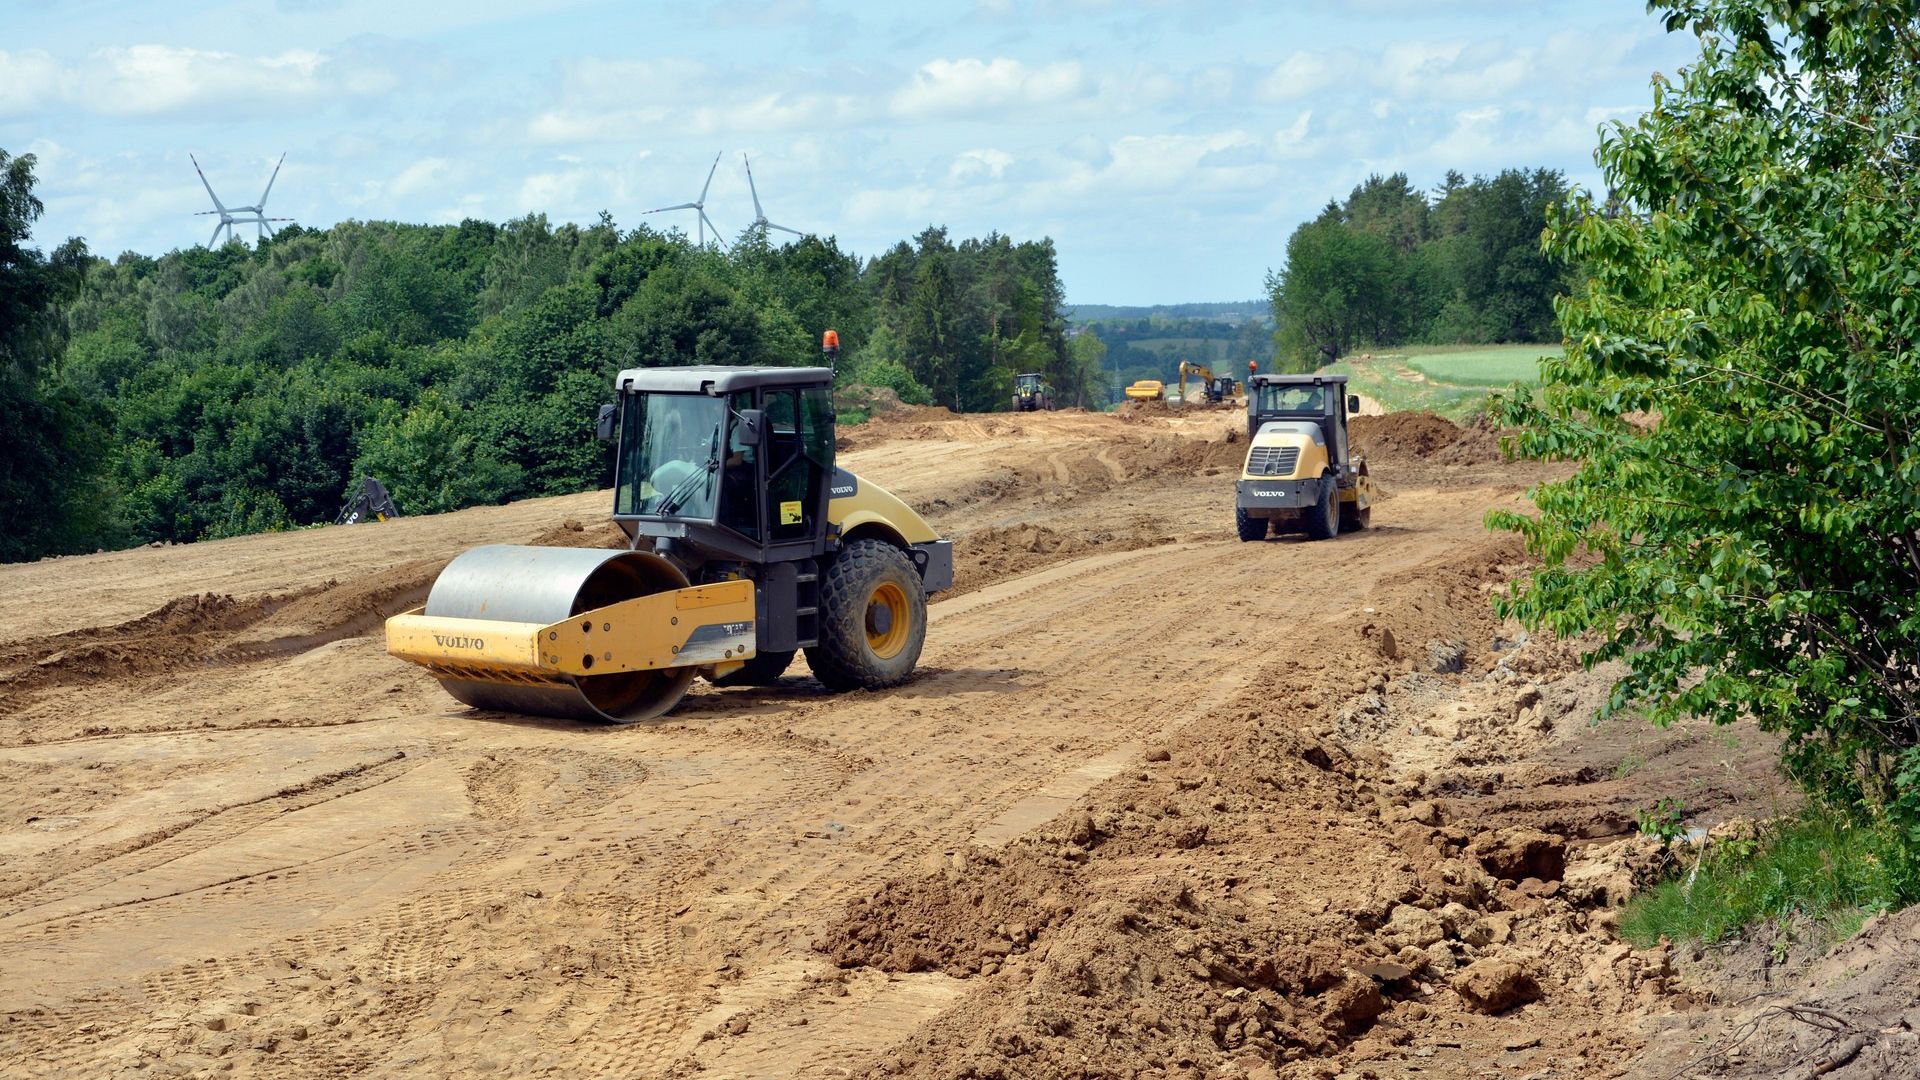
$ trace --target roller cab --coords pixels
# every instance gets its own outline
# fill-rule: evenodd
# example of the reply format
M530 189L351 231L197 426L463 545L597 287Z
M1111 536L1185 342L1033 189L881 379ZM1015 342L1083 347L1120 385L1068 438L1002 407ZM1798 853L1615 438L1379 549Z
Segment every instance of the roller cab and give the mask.
M1368 527L1374 493L1365 461L1352 455L1348 439L1348 419L1359 401L1346 395L1346 376L1316 375L1254 375L1248 383L1249 449L1235 496L1236 529L1243 542L1264 539L1270 531L1300 530L1313 539L1329 539L1344 531Z
M478 708L615 721L643 720L670 711L698 674L719 685L774 684L797 653L805 649L813 675L832 690L883 689L910 679L924 643L927 596L952 585L952 547L899 499L836 465L831 368L671 367L625 369L616 380L617 401L600 409L599 435L616 444L614 521L629 535L632 551L495 546L465 552L442 572L423 608L388 620L388 652L427 668L456 699Z

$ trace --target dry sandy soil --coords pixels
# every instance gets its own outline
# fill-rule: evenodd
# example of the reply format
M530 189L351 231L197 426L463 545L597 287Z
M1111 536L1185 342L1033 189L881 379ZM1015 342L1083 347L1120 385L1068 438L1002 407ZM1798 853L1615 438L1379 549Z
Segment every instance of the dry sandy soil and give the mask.
M1756 733L1588 723L1608 674L1582 672L1571 650L1495 623L1487 598L1525 565L1518 543L1482 528L1487 508L1519 505L1541 468L1500 463L1491 434L1408 413L1357 422L1383 495L1371 529L1327 543L1234 540L1230 490L1245 444L1240 413L1165 409L960 418L929 408L849 431L842 462L914 504L958 543L957 589L934 604L921 675L897 692L828 696L799 664L777 689L696 691L664 722L605 728L469 711L381 649L380 619L418 601L444 561L477 542L610 543L604 492L393 522L0 567L0 1070L11 1076L1128 1076L1579 1077L1664 1072L1648 1042L1715 1015L1666 949L1634 953L1608 933L1617 906L1647 863L1632 813L1663 795L1682 795L1703 824L1785 802Z

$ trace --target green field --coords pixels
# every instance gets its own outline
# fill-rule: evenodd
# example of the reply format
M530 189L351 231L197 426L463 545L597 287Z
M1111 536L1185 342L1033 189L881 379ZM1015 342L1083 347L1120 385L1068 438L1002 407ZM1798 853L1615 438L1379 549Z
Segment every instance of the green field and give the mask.
M1407 350L1406 364L1436 382L1465 386L1503 387L1516 382L1534 382L1538 380L1538 359L1556 350L1540 345L1475 347L1456 351L1432 348Z
M1517 382L1533 383L1538 379L1537 360L1558 350L1549 345L1502 345L1494 346L1405 346L1355 354L1326 370L1349 375L1352 389L1377 401L1388 410L1427 410L1458 420L1480 410L1488 392Z

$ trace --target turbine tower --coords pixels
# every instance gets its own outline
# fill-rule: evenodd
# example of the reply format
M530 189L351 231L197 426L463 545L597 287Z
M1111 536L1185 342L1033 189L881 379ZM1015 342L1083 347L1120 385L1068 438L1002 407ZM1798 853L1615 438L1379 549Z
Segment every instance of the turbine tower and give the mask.
M284 151L271 174L268 183L257 203L250 206L227 207L218 198L194 157L190 154L195 169L214 204L215 210L198 212L194 216L218 215L218 220L207 245L211 250L223 229L227 232L228 243L235 240L234 225L250 223L256 224L256 244L262 237L275 234L270 223L289 221L294 219L282 217L269 218L264 215L264 207L285 156Z
M720 159L724 152L717 153L705 183L698 198L694 201L646 211L643 214L649 214L688 209L696 210L697 218L697 232L700 246L706 247L706 231L712 228L715 243L724 249L725 245L720 238L720 232L712 223L704 210L705 200Z
M755 212L754 224L765 229L783 231L803 238L805 234L797 230L770 222L765 216L758 198L751 171L750 161L743 151L743 161L745 165Z

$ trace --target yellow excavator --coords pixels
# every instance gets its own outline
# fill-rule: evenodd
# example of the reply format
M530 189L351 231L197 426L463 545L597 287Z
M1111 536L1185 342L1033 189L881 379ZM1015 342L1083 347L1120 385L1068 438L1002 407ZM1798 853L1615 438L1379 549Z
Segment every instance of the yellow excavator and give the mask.
M1229 375L1215 375L1209 366L1183 361L1179 367L1180 396L1183 403L1191 403L1196 399L1188 393L1188 384L1191 379L1198 380L1204 400L1211 404L1223 403L1240 392L1240 385Z
M775 683L801 649L815 677L833 691L888 688L910 679L925 642L927 597L953 584L952 546L901 500L836 465L832 366L803 368L690 366L624 369L615 380L617 402L600 408L598 435L617 446L613 519L630 539L629 550L490 545L466 551L441 571L423 607L392 617L385 626L389 653L425 667L454 698L474 708L631 723L665 714L680 701L697 673L720 685ZM838 355L837 336L828 331L828 357Z

